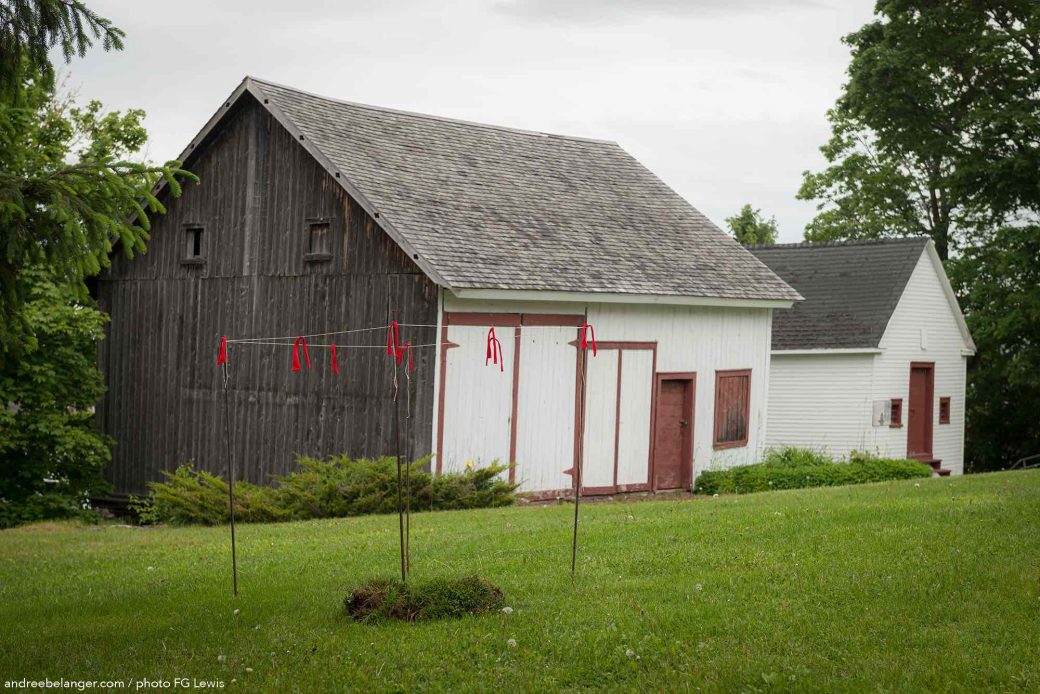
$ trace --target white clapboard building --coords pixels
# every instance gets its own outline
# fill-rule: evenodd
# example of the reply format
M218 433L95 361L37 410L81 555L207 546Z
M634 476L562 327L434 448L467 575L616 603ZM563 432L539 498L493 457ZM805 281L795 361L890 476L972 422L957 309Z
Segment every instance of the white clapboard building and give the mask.
M940 474L962 474L963 462L966 360L976 349L932 241L918 238L819 244L785 244L749 247L752 252L805 298L792 309L774 313L766 442L769 446L796 445L844 456L855 450L895 457L909 457L928 462Z

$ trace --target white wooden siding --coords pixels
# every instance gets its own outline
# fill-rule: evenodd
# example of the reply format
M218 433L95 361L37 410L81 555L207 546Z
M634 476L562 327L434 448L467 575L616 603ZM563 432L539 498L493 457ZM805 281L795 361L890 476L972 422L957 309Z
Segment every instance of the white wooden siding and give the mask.
M586 314L600 342L656 342L657 372L696 372L697 378L693 435L694 471L756 461L764 447L771 322L770 309L717 307L461 300L446 292L443 297L445 312ZM574 328L531 328L522 332L518 409L517 474L523 492L570 488L571 478L560 473L573 465L575 347L560 348L576 336ZM453 469L471 459L483 464L497 457L505 461L508 451L512 356L512 329L496 329L506 351L506 374L484 366L485 327L450 326L449 337L461 346L448 350L444 436L444 469ZM626 350L623 359L618 484L646 483L649 452L653 351ZM599 486L606 478L607 460L612 478L616 407L617 350L601 350L596 358L589 354L589 408L586 414L585 486ZM718 451L713 449L715 370L752 369L748 446ZM555 425L543 429L539 422Z
M599 487L612 486L614 482L614 460L617 411L618 352L614 350L601 350L596 357L588 356L585 413L585 435L583 457L583 487Z
M875 429L871 426L873 354L839 354L773 355L770 375L767 443L769 447L794 446L814 449L838 457L846 457L852 450L873 451L877 444Z
M567 344L575 339L576 330L570 327L529 329L522 332L520 375L518 394L516 466L516 480L523 492L563 489L573 486L572 478L563 472L573 466L576 359L574 346ZM486 333L486 330L469 328L471 332Z
M486 330L474 329L467 326L448 326L448 339L459 346L447 350L447 373L444 406L445 422L453 424L444 428L443 456L442 467L443 471L461 471L470 460L476 467L483 467L495 461L505 464L509 458L510 434L512 404L513 328L497 328L496 333L502 344L504 359L504 373L496 366L485 366Z
M878 429L878 450L882 455L905 456L907 444L907 419L909 396L910 362L934 362L933 455L942 460L942 466L957 474L963 474L963 452L965 387L966 383L966 344L946 295L933 258L926 250L919 260L880 343L883 352L875 358L873 388L873 397L877 399L903 398L903 427ZM951 424L939 424L939 399L944 396L951 397ZM922 341L922 329L926 337Z
M649 460L652 393L654 385L653 370L653 352L649 350L624 350L622 358L622 366L619 437L618 446L618 485L646 484L649 480Z

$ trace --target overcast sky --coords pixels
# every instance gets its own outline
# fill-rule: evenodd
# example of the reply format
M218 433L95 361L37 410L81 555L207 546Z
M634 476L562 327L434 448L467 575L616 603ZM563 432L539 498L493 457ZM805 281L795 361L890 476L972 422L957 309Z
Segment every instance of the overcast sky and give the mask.
M746 201L777 217L783 241L798 241L815 206L794 199L803 170L823 164L818 149L829 133L824 115L839 93L849 55L839 38L870 19L873 0L440 0L436 2L381 0L316 1L213 0L89 0L88 5L126 31L126 49L120 54L94 50L68 67L69 82L81 99L98 98L109 108L145 108L151 140L148 156L156 161L175 158L246 74L341 99L508 126L617 141L719 225Z

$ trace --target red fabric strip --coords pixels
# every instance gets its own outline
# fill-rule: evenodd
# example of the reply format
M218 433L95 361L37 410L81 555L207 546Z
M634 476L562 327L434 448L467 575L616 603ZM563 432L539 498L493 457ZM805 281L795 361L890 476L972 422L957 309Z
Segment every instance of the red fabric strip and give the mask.
M591 324L586 323L582 325L582 334L580 344L581 349L588 349L589 340L588 339L589 334L591 333L591 343L593 356L597 355L597 349L594 329Z
M307 368L311 369L311 363L306 340L303 336L299 336L294 342L293 348L292 371L297 372L301 370L301 365L299 355L300 347L302 347L304 358Z
M339 368L337 354L337 349L335 344L331 344L331 370L334 375L339 375Z
M222 335L218 351L218 355L216 365L223 365L227 363L227 337Z

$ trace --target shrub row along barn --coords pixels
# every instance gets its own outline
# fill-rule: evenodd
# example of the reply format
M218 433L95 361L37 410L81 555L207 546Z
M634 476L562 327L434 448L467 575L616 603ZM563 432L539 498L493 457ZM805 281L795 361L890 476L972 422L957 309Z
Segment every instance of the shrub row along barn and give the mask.
M241 477L260 483L291 468L294 454L372 456L393 453L393 372L379 328L397 320L415 349L416 369L405 382L405 455L432 455L436 472L515 460L512 474L523 492L551 494L573 487L573 470L580 461L587 493L689 487L696 469L756 461L765 445L773 311L789 309L801 296L769 268L714 225L614 143L489 126L332 100L246 77L181 156L200 179L156 221L148 254L130 261L119 256L98 282L98 302L113 318L99 357L110 387L99 409L99 424L117 440L111 472L117 494L141 493L162 471L188 461L213 472L225 472L220 372L213 364L219 339L309 335L373 327L371 331L316 338L315 343L339 342L340 374L333 374L327 349L312 348L313 368L291 372L289 347L231 342L229 349L231 431ZM486 364L487 332L493 327L502 346L500 364ZM597 350L583 361L579 327L594 325Z

